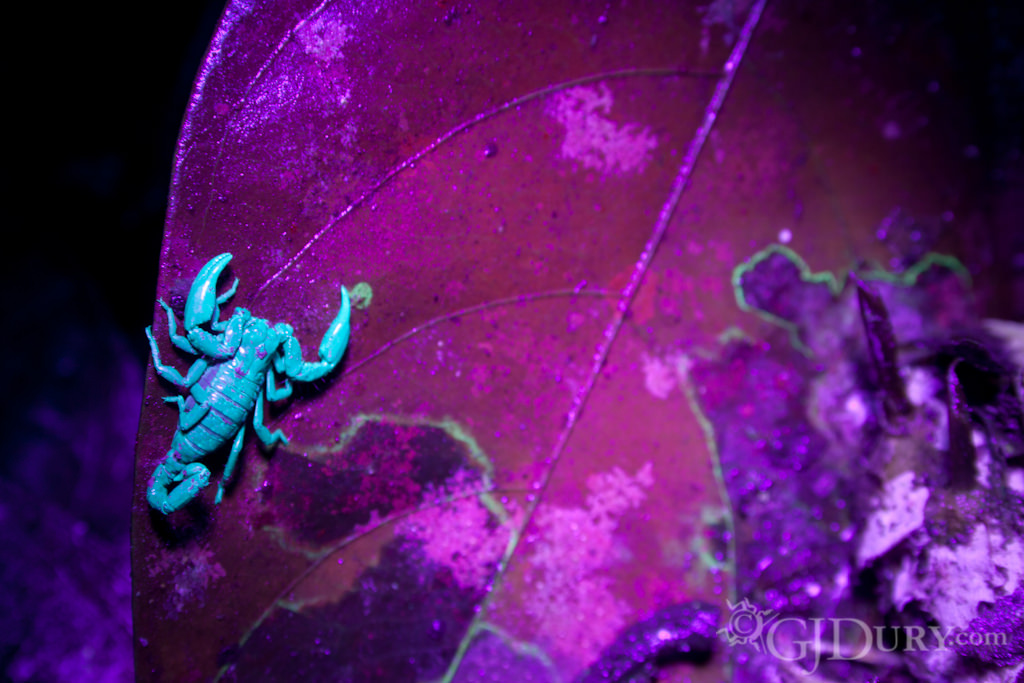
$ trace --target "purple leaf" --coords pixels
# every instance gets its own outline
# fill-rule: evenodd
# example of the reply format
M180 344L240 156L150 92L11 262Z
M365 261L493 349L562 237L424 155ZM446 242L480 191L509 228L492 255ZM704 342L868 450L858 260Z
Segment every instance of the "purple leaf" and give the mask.
M513 668L508 680L565 681L601 668L622 638L695 599L719 606L737 590L732 516L717 457L715 413L706 419L700 402L720 398L719 412L779 431L771 466L795 471L820 441L787 393L803 391L810 361L796 353L727 355L718 338L742 334L766 348L778 342L771 323L743 313L731 285L743 259L785 234L814 271L848 272L856 257L878 251L871 228L852 230L834 210L841 198L870 197L866 213L880 220L905 193L921 194L920 210L940 215L945 199L931 194L938 167L951 188L960 180L959 165L922 139L897 150L877 131L870 105L844 101L845 87L868 67L887 92L909 88L879 60L854 58L832 38L857 18L781 5L760 15L763 2L570 6L551 2L393 5L237 0L226 8L182 123L157 294L174 305L210 257L230 251L239 289L229 305L293 327L309 360L337 310L340 284L353 294L351 343L339 370L268 407L267 424L291 440L264 454L250 434L223 502L213 505L214 485L196 502L166 518L148 508L144 493L149 476L168 452L178 413L159 399L171 388L149 372L138 439L133 537L137 676L142 680L336 679L358 681L464 680L491 660ZM692 378L711 356L729 366L721 385L699 401ZM193 358L172 348L163 311L154 305L154 330L165 361L183 370ZM784 290L764 292L777 318L824 299L818 289L794 305ZM927 173L900 168L898 192L876 168L899 163L911 150ZM795 558L832 547L817 527ZM203 459L219 481L226 452ZM707 664L713 677L726 660L718 654ZM833 163L847 170L832 182L825 177ZM923 89L916 101L938 121ZM744 369L773 373L750 382Z

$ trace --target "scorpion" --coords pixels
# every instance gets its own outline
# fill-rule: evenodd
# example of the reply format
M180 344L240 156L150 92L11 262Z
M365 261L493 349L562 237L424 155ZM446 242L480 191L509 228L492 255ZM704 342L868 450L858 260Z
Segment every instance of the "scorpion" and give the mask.
M177 404L180 413L177 428L164 461L157 466L148 483L147 500L152 507L168 516L193 501L210 482L210 470L198 461L230 442L230 451L214 502L219 505L243 447L246 423L251 414L253 430L267 449L289 440L280 429L272 432L264 425L264 396L271 402L288 398L292 392L291 380L307 383L321 378L336 368L347 346L350 332L350 302L347 290L342 285L340 309L320 342L318 362L304 362L301 347L292 327L284 322L273 325L238 306L227 320L219 321L220 309L235 293L239 283L238 278L226 293L217 296L218 281L233 254L224 252L206 263L193 281L184 310L185 335L178 335L175 313L162 299L157 302L167 312L170 339L176 348L198 357L183 376L178 370L161 362L159 349L150 327L145 328L157 374L189 395L166 396L164 401ZM285 377L280 387L276 378Z

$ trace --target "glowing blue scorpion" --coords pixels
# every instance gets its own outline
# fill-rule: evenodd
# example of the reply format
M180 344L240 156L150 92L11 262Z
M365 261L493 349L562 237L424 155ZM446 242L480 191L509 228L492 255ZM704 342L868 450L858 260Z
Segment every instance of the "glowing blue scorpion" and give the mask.
M251 414L254 432L267 447L289 442L280 429L272 433L264 424L264 394L270 402L286 398L293 392L289 380L309 382L323 377L335 368L346 350L350 332L350 301L346 288L341 287L341 308L320 342L318 362L304 362L300 344L289 324L274 325L242 308L236 308L228 320L219 322L219 308L237 291L238 279L224 295L216 296L218 280L233 254L225 253L211 259L199 272L191 287L184 312L185 336L177 334L175 315L166 302L158 301L167 313L170 339L177 348L199 357L183 377L175 368L162 364L151 327L146 329L157 374L188 393L188 397L168 396L164 400L179 405L179 423L166 458L155 470L148 484L147 499L152 507L167 515L190 503L209 483L210 470L198 461L228 443L232 445L215 500L219 504L243 446L245 424ZM282 387L278 387L275 372L285 376Z

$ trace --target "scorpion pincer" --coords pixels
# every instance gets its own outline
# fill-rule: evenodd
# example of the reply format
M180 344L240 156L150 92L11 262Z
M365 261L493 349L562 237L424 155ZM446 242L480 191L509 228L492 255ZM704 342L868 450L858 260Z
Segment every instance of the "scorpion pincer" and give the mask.
M210 482L210 470L198 461L230 442L230 451L214 502L219 503L234 470L243 445L246 424L251 414L254 433L267 448L289 441L280 429L272 432L264 425L264 397L272 402L289 397L292 391L291 381L310 382L325 376L337 366L347 346L350 332L350 300L346 289L342 285L340 309L320 342L318 362L306 362L290 324L271 325L267 320L253 316L244 308L236 308L227 320L219 321L220 308L237 292L238 280L222 296L216 296L218 280L233 255L227 252L211 259L199 272L191 287L184 312L185 335L178 335L174 311L162 300L158 302L168 315L169 335L175 347L198 357L184 376L174 368L163 364L151 328L146 329L157 374L189 395L164 397L166 401L178 404L179 422L164 461L157 466L148 484L147 499L152 507L167 515L190 503ZM277 376L284 376L280 387Z

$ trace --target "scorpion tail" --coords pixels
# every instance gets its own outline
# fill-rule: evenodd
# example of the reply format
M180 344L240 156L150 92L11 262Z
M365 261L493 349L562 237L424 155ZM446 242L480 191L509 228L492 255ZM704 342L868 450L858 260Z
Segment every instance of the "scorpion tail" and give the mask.
M224 269L232 258L232 253L224 253L215 257L205 264L194 280L187 299L184 316L186 330L191 330L201 325L214 321L218 309L217 284Z
M158 466L151 477L147 491L147 499L151 506L166 516L182 508L198 496L199 492L209 484L210 472L203 464L194 463L184 466L174 458L170 456Z

